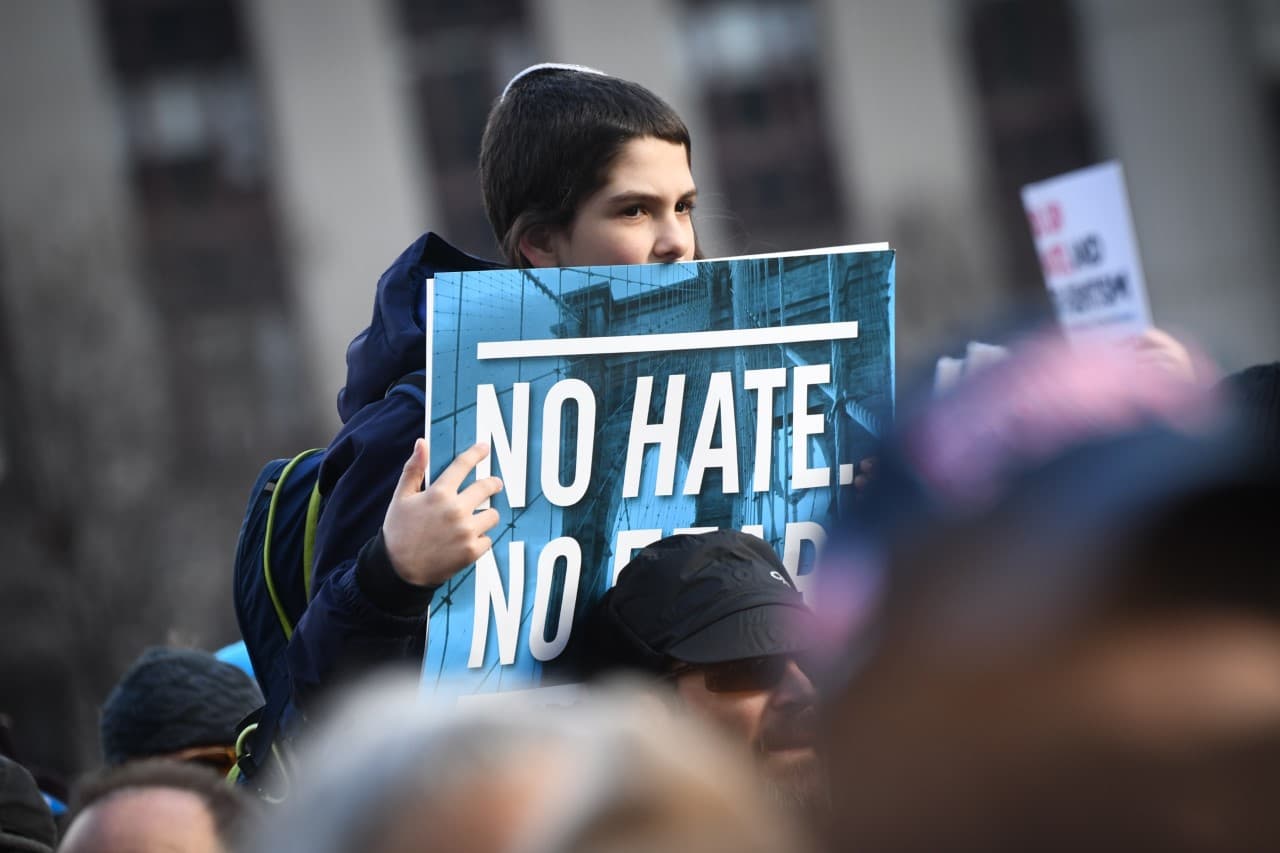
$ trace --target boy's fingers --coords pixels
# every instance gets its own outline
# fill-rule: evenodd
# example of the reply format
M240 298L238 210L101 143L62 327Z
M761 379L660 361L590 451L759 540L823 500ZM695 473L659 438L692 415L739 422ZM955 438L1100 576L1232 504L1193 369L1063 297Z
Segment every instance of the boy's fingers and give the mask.
M426 472L426 462L427 454L426 439L418 438L415 443L413 451L404 466L396 491L401 495L410 495L421 491Z
M500 519L500 515L496 509L491 508L480 512L472 516L472 528L477 536L484 534L497 525Z
M452 492L456 492L465 478L484 457L488 455L489 449L488 444L476 444L460 453L440 475L435 482L435 484Z
M461 505L468 510L474 510L482 503L502 490L503 484L500 478L494 477L488 477L476 481L461 492L459 497Z

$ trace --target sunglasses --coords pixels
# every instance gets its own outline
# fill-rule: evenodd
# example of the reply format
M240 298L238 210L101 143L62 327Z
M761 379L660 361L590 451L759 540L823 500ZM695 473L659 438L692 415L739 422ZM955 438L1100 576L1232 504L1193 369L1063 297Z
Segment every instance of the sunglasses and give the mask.
M787 655L771 655L707 664L682 664L665 674L665 678L674 679L688 672L702 672L704 679L704 685L708 691L718 693L729 692L761 691L775 688L782 682L790 662L795 660L803 671L804 666L797 658Z

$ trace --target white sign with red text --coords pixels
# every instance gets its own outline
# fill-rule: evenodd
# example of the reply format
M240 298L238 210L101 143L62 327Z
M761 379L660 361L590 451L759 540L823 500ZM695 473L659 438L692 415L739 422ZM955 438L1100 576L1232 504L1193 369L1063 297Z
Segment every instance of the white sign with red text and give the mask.
M1108 162L1023 187L1022 197L1047 286L1060 322L1070 338L1119 338L1142 334L1151 326L1151 317L1121 164Z

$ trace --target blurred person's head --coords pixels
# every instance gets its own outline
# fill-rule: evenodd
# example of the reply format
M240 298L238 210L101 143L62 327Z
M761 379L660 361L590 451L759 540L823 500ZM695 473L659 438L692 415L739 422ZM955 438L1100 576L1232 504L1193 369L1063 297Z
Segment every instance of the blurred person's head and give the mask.
M131 665L111 691L101 708L99 726L104 764L114 766L139 759L160 757L205 764L225 774L235 762L235 744L238 724L264 702L258 684L239 668L201 650L154 647L147 650Z
M816 692L801 662L813 643L812 615L773 549L760 538L729 529L710 533L673 535L645 547L621 570L616 583L588 614L570 653L579 675L590 680L621 670L643 675L662 689L670 688L683 706L717 725L756 756L775 792L786 799L808 802L818 793L820 772L814 749Z
M764 851L803 849L788 821L757 791L751 774L714 733L670 712L645 694L618 687L599 693L584 693L580 702L566 708L506 704L498 697L449 712L429 707L416 681L363 685L298 752L299 783L277 818L251 849L276 853L360 850L393 853L424 850L476 853L578 851Z
M1225 377L1221 384L1222 390L1234 400L1240 411L1245 430L1261 444L1269 464L1280 470L1280 361L1267 364L1255 365Z
M1272 806L1280 789L1280 544L1274 532L1280 485L1259 466L1256 447L1234 429L1230 409L1210 391L1152 368L1096 351L1035 340L919 412L908 412L882 454L879 475L856 518L826 552L818 595L822 628L845 652L840 675L824 703L824 747L830 770L834 845L883 850L1270 849L1280 844L1280 818ZM873 613L848 636L842 619Z
M0 755L0 853L51 853L57 843L57 833L53 815L31 774L20 764Z
M693 259L697 248L691 215L696 189L690 172L691 144L687 127L671 107L645 87L587 68L549 64L530 67L513 79L492 108L483 134L479 166L485 209L506 261L514 267L574 266L642 263Z
M233 849L255 814L255 803L209 768L156 759L133 762L89 778L78 787L74 813L59 850L65 853L121 853L125 851L182 851L186 853L222 853Z

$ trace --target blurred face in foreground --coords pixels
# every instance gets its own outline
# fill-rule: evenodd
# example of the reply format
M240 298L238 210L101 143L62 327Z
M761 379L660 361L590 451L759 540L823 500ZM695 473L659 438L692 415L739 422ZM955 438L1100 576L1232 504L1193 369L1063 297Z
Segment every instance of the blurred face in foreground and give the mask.
M486 773L483 778L462 780L451 789L401 812L401 819L392 823L385 837L376 848L380 853L418 853L436 846L454 853L497 853L517 848L528 827L536 825L539 817L553 807L554 797L565 785L566 768L562 757L549 750L531 750L526 754L514 756L508 764ZM447 839L441 839L443 829Z
M222 853L225 849L218 836L213 818L198 795L174 788L150 787L122 790L109 796L91 806L73 821L59 849L68 853L95 853L101 851L182 851L186 853Z
M759 758L771 788L783 801L811 803L820 789L819 767L814 746L816 722L816 692L809 678L793 659L787 656L772 656L702 666L680 665L673 671L676 693L694 713L713 722L738 740L748 745Z
M574 706L532 707L517 699L505 708L497 705L458 714L404 738L403 727L389 727L382 740L359 761L375 775L352 777L350 769L333 775L335 805L324 809L303 788L281 822L268 827L277 837L265 839L252 853L334 853L356 850L372 853L654 853L685 850L701 853L803 853L810 848L793 815L765 797L748 761L732 745L637 682L585 691ZM406 750L414 758L399 765L380 749ZM364 806L346 811L341 804L364 791ZM413 713L422 716L415 683ZM347 732L343 719L334 732ZM351 716L357 725L368 717ZM382 777L390 763L392 776Z

